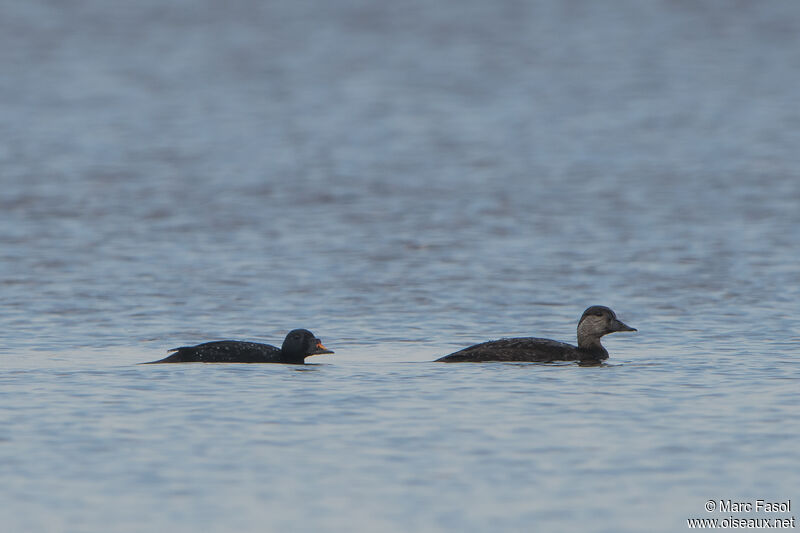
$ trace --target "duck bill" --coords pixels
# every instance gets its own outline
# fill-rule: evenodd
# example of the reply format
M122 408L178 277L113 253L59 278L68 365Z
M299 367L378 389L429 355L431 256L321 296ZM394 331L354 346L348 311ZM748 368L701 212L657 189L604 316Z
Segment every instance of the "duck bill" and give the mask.
M612 332L624 332L626 331L635 332L638 330L631 327L616 319L612 325Z
M317 339L315 347L311 353L310 355L327 354L333 354L334 352L333 351L326 348L319 339Z

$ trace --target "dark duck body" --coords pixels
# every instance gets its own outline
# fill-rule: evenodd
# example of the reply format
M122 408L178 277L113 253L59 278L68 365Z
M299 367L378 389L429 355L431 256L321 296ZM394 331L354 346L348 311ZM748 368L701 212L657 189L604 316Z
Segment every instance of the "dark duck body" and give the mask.
M319 339L310 331L302 329L297 329L289 332L280 348L266 344L230 340L209 342L193 346L188 346L176 348L168 351L175 352L164 359L149 363L179 363L192 362L215 363L270 363L303 364L306 357L319 354L330 354L335 353L324 347Z
M486 362L490 361L533 362L575 361L589 363L598 363L608 358L608 353L600 342L601 337L607 334L620 331L637 331L618 320L615 314L610 308L602 306L592 306L585 310L578 324L577 330L578 346L547 339L535 338L509 338L486 342L469 347L438 359L437 362Z

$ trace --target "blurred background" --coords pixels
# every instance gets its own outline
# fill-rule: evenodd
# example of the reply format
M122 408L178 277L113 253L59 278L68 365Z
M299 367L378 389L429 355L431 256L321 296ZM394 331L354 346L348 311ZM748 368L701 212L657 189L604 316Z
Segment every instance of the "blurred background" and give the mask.
M131 346L160 351L166 343L234 335L277 337L299 325L352 344L402 339L439 343L456 337L515 334L572 323L589 304L607 304L637 323L655 314L685 326L701 318L717 328L754 321L772 337L796 326L775 321L798 312L800 169L800 9L792 2L444 2L236 2L229 5L194 0L169 2L5 2L0 19L0 98L3 320L4 350Z

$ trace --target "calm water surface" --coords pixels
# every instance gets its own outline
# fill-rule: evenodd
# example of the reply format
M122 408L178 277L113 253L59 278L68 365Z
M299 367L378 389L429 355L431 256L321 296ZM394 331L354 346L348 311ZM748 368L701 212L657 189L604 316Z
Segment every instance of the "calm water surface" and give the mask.
M684 531L687 518L727 518L731 513L705 512L707 499L786 501L798 506L800 367L800 3L658 2L239 2L229 7L204 1L85 2L7 2L0 4L0 523L10 532L269 531ZM472 343L504 336L536 335L574 342L577 318L591 304L606 304L640 332L606 337L611 359L604 367L522 364L443 365L429 361ZM309 327L335 352L300 368L280 365L139 365L176 346L229 337L277 344L294 327Z

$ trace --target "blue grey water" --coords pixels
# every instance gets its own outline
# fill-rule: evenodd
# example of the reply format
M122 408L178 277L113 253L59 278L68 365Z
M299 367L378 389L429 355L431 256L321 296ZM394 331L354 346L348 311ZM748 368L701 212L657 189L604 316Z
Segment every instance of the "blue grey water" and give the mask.
M704 1L268 1L5 1L0 6L0 523L7 532L496 531L670 532L686 530L686 518L730 516L703 510L708 499L798 501L800 409L800 3ZM607 305L638 331L605 337L611 357L605 366L515 364L445 365L429 361L470 344L505 336L542 336L574 343L577 318L591 304ZM309 327L337 354L313 357L308 365L136 365L161 358L170 347L227 338L279 343L289 328Z

